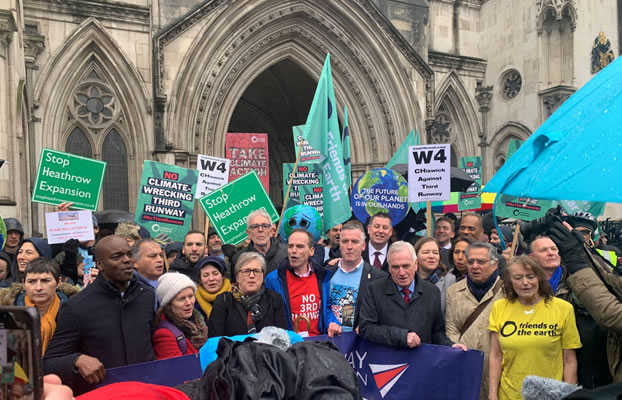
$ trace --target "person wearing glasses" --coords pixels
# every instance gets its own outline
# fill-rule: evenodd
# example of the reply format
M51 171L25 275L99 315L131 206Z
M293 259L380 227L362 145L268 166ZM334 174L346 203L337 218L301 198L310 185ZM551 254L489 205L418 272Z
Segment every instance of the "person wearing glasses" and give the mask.
M490 336L485 334L488 328L490 311L494 302L504 297L503 284L498 271L498 261L501 256L497 252L496 248L492 244L481 242L468 243L465 252L466 277L450 287L447 292L445 321L446 325L446 335L452 342L465 344L468 348L479 350L484 353L484 363L479 399L484 400L488 399L488 358L490 346Z
M240 255L235 266L235 282L232 286L232 291L223 293L217 296L212 308L208 324L208 337L243 335L259 332L266 326L275 326L283 329L287 329L287 321L282 299L280 295L264 286L264 277L266 273L266 261L263 256L255 252L247 252Z
M287 258L287 245L279 241L275 236L276 228L272 223L269 215L265 210L262 209L251 212L246 219L247 225L246 232L250 241L249 245L237 251L232 258L231 266L234 270L240 256L247 252L253 252L261 254L264 258L266 263L266 274L276 269L278 265L283 259ZM231 274L233 278L236 274Z

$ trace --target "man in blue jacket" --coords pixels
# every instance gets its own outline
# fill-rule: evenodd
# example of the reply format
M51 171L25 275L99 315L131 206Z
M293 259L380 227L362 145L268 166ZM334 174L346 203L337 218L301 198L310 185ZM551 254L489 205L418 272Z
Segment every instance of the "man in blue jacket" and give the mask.
M331 273L320 266L312 263L309 258L314 255L314 237L304 229L295 229L288 238L288 258L280 263L277 269L268 274L265 280L266 287L281 294L288 317L288 329L298 331L306 331L310 336L323 334L327 332L328 325L332 322L339 324L336 318L327 305L330 286Z

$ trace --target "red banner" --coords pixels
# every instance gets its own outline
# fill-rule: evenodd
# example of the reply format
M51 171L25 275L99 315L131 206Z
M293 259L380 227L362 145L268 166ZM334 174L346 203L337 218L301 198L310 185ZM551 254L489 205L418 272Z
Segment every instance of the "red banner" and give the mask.
M232 181L241 176L253 170L256 172L265 188L267 193L269 193L269 161L268 138L266 133L226 133L226 156L231 162L230 166L229 181Z

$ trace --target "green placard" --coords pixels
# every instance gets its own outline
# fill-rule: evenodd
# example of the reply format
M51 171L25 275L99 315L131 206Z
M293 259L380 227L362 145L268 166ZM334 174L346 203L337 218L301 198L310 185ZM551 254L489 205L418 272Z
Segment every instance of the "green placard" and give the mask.
M565 211L571 215L575 213L580 211L587 212L591 213L595 218L600 216L604 214L606 203L604 202L577 201L569 200L558 200L554 203L560 204Z
M460 157L460 168L473 179L476 181L468 188L466 192L461 192L459 196L458 209L460 211L476 209L481 208L481 168L482 164L480 155L475 157Z
M525 221L530 221L545 215L548 210L552 207L552 200L540 200L521 197L517 197L501 194L499 198L496 202L497 204L495 210L497 216L501 217L519 219ZM512 156L525 141L517 139L511 139L508 145L507 156L508 161Z
M198 171L172 165L145 160L143 166L140 192L138 198L135 215L135 221L148 230L153 238L159 234L166 234L174 241L183 241L186 233L190 230L194 205L195 194L198 178Z
M551 200L544 200L530 199L522 197L517 197L506 195L500 195L496 208L496 216L501 217L519 219L525 221L530 221L537 218L543 217L551 207Z
M311 163L307 164L299 164L297 167L297 172L294 177L290 191L287 204L283 207L286 209L299 204L309 205L313 207L323 216L323 175L321 165L317 163ZM293 170L294 163L283 163L283 199L285 199L286 192L288 188L288 180ZM304 195L299 195L304 191ZM303 199L301 204L301 198Z
M98 204L106 166L106 162L49 149L43 148L41 152L40 160L33 190L32 201L55 205L65 202L73 202L73 208L95 211Z
M254 170L245 175L198 199L204 211L221 239L225 243L237 245L247 238L246 229L246 218L250 212L263 208L270 216L273 223L279 220L279 215Z

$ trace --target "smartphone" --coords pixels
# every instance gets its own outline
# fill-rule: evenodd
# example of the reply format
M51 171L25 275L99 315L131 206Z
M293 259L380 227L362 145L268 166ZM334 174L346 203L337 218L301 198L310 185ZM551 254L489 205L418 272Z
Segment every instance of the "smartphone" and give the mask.
M42 398L43 388L43 377L40 322L40 317L37 309L32 307L0 306L0 399L7 399L16 400L21 399L32 400L38 400Z

